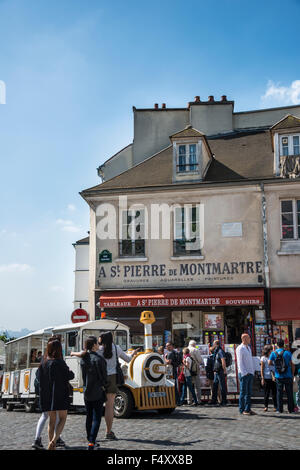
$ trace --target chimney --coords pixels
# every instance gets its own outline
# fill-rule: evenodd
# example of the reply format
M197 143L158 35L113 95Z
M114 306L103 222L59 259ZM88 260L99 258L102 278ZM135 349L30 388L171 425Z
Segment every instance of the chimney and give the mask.
M195 96L195 102L200 102L200 96Z
M214 96L209 96L208 99L209 102L214 102Z
M227 102L227 96L226 95L222 95L221 97L221 101L223 102Z
M162 105L162 109L166 109L166 104L164 102Z
M159 107L159 106L156 102L154 105L154 109L158 109Z

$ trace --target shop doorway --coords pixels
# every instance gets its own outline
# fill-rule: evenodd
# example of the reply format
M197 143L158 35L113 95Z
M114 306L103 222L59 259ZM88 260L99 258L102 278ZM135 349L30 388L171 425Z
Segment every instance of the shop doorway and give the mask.
M241 344L241 335L244 333L248 333L251 339L252 345L254 345L254 316L251 307L249 308L227 308L225 312L226 343L231 344Z

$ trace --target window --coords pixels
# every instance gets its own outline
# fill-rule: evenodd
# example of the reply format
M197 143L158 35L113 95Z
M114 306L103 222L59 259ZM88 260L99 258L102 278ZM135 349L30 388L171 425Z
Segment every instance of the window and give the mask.
M132 257L145 256L145 231L144 210L131 210L127 211L122 211L122 239L119 243L119 256L128 257L126 256Z
M174 236L173 249L174 255L201 255L200 242L200 234L199 211L199 207L190 205L184 207L175 209L174 226Z
M290 156L300 155L300 136L298 133L297 135L283 136L281 138L281 156L287 156L292 155Z
M286 240L291 239L300 239L300 200L293 199L289 200L281 200L281 237Z
M188 144L186 145L178 145L178 153L177 172L182 173L182 172L186 172L197 171L198 167L197 157L196 144Z

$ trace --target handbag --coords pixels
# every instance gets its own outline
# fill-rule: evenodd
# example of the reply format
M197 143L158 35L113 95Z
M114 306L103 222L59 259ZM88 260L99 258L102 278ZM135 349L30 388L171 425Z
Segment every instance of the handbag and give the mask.
M117 386L122 386L125 382L124 376L119 362L117 350L116 345L113 346L115 346L116 358L116 382Z

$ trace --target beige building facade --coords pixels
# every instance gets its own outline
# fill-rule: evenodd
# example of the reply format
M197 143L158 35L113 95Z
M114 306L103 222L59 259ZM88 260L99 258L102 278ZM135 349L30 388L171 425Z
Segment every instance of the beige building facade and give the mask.
M234 113L234 103L223 96L219 102L210 97L206 103L197 98L184 109L155 108L151 110L134 110L134 142L104 163L98 170L102 183L81 193L90 207L89 267L89 308L91 319L99 317L101 311L128 324L132 333L132 342L137 345L141 344L142 332L138 320L142 309L151 308L157 317L154 330L157 346L170 338L182 347L191 336L199 343L208 343L218 338L227 343L238 343L242 332L251 334L253 348L260 355L263 346L281 336L288 342L292 341L300 316L300 275L298 258L300 253L300 193L297 138L300 133L300 106ZM282 305L288 301L291 294L295 305L292 315Z

